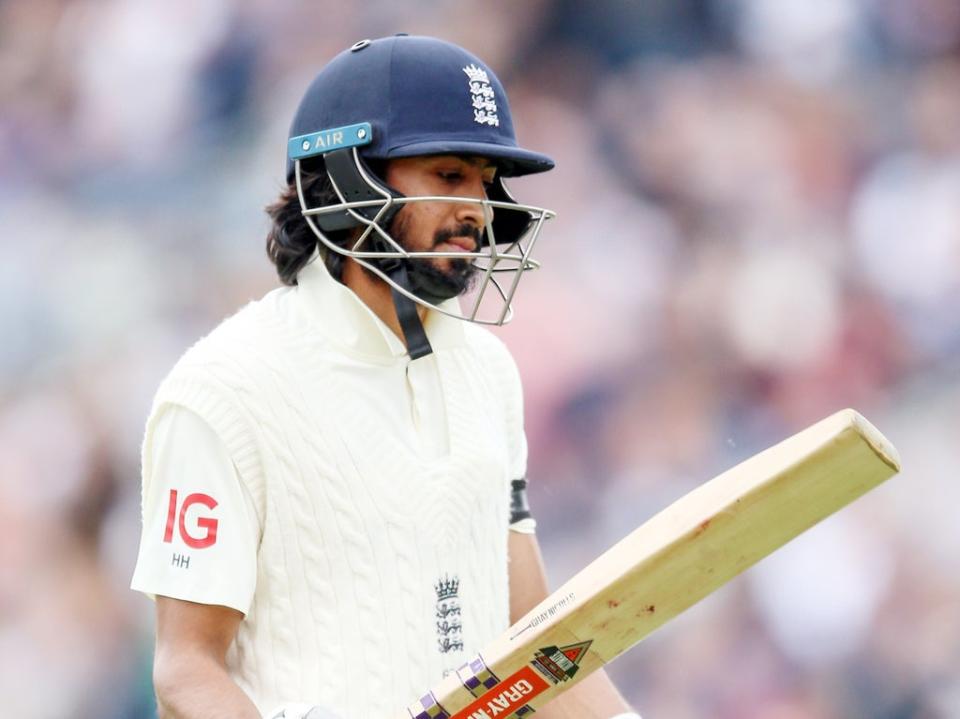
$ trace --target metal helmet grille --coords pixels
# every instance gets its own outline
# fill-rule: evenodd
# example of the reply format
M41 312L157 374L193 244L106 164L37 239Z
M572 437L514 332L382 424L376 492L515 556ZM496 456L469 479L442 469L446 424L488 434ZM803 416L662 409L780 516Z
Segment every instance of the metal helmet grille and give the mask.
M294 167L295 182L303 217L313 232L328 250L350 258L379 277L393 289L417 304L455 318L490 325L504 325L513 318L512 301L523 273L541 266L531 255L545 222L555 217L555 212L544 208L507 201L446 196L396 196L387 191L365 168L357 154L357 148L352 148L353 160L374 199L350 201L331 175L331 184L340 202L316 207L309 206L303 189L301 162L297 160ZM405 205L424 202L474 203L481 206L485 221L480 240L474 252L407 251L384 226ZM450 258L470 261L477 271L470 287L461 297L458 311L453 311L453 303L441 304L424 299L395 281L382 267L384 260L427 261L433 258ZM318 224L322 216L347 213L361 229L357 237L346 246L331 239ZM495 213L519 212L528 223L527 229L508 243L498 246L493 219Z

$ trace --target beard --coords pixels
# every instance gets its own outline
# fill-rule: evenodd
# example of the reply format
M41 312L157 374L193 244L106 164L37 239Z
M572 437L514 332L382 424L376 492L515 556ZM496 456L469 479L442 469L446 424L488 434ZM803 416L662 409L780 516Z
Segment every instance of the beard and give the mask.
M476 280L478 269L470 258L419 258L406 260L408 276L411 284L410 291L426 301L436 303L459 295L469 290ZM442 229L435 232L429 252L454 237L471 237L478 249L481 245L482 232L471 224L462 224L453 229ZM401 213L394 218L390 231L395 241L405 250L415 252L410 241L407 225Z

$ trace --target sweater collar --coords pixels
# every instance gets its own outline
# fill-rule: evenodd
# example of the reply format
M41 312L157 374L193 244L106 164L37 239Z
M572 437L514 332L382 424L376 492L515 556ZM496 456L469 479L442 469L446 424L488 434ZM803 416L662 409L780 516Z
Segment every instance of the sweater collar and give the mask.
M336 343L363 355L387 359L407 356L406 346L393 332L354 292L331 276L317 253L298 274L296 292L302 299L305 311L323 334ZM424 327L434 350L448 349L464 344L464 331L462 321L430 309L425 318ZM459 312L457 299L453 298L439 306Z

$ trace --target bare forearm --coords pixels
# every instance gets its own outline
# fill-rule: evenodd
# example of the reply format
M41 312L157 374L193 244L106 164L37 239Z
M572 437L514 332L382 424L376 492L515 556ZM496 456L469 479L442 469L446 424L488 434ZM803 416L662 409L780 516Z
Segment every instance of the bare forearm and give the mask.
M632 711L604 670L600 669L584 679L541 709L536 714L543 719L605 719Z
M632 711L605 672L601 669L588 676L536 713L544 719L604 719ZM548 584L538 544L533 536L521 535L511 532L508 538L510 557L510 579L511 585L510 600L511 622L515 622L548 595Z
M158 658L154 673L155 688L157 693L159 719L260 719L260 715L254 704L229 676L223 667L211 658L199 654L193 656L181 654L175 658L165 660Z

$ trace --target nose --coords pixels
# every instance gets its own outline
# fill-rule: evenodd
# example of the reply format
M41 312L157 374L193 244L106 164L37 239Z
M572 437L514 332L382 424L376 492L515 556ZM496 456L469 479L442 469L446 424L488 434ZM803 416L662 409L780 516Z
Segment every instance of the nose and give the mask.
M463 194L465 198L471 200L463 202L457 204L455 214L458 224L469 223L482 230L492 218L492 212L479 201L487 198L482 180L478 179L477 183L472 183L468 191Z

